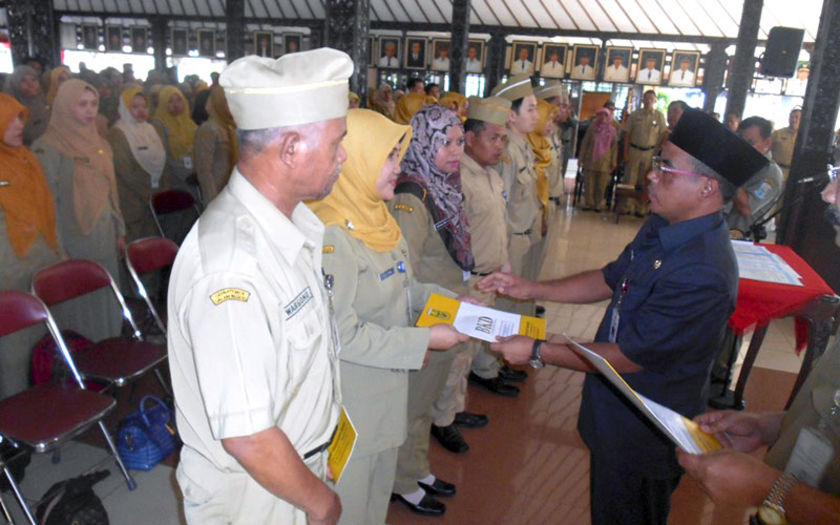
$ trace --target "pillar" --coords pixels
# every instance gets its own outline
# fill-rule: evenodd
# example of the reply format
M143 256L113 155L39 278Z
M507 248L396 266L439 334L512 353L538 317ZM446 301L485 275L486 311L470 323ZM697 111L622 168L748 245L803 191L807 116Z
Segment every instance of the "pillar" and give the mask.
M60 57L57 33L57 26L54 14L52 1L14 1L6 3L7 20L9 27L9 34L13 57L13 61L15 65L23 64L23 60L28 56L36 57L45 62L47 68L60 64Z
M245 4L244 0L226 0L226 43L227 47L226 52L226 59L229 63L236 59L245 55L245 47L244 43L245 29L244 16L245 18Z
M763 0L744 0L733 66L729 80L727 102L725 114L734 113L741 116L744 109L747 94L753 79L755 64L755 49L757 44Z
M721 43L711 44L710 51L706 57L705 65L703 89L705 96L703 110L709 113L713 112L716 100L722 90L723 82L727 64L726 44Z
M505 71L505 64L506 42L504 33L498 31L491 33L491 38L487 45L487 50L485 68L485 97L490 95L493 88L500 83Z
M362 101L367 100L367 79L369 44L369 24L370 0L326 0L326 17L324 33L327 46L344 51L349 54L354 63L354 73L350 80L350 89L359 95Z
M469 36L470 14L470 0L452 0L452 19L450 69L449 74L450 80L449 85L450 91L463 92L465 85L465 76L466 60Z
M151 26L151 32L153 45L155 70L162 72L166 71L167 67L166 60L166 49L169 36L169 25L166 16L153 16L149 18Z

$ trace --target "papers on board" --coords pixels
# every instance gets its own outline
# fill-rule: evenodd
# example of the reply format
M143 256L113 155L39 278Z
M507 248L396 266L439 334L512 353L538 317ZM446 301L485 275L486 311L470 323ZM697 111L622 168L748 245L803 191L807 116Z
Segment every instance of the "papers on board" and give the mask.
M490 342L496 342L496 336L524 335L534 338L545 339L546 327L544 319L506 312L496 309L464 302L451 298L432 293L429 298L416 324L422 327L437 324L451 324L459 332L474 338Z
M749 242L732 240L732 247L737 260L740 278L798 286L803 286L800 275L792 269L788 263L780 256L769 251L766 247Z

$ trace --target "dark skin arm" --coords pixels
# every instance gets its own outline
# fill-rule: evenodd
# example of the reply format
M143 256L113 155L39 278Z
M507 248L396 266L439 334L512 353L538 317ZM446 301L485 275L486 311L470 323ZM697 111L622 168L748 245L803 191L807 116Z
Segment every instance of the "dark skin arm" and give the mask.
M587 360L576 352L572 346L564 343L565 337L555 335L541 345L541 353L544 363L584 372L591 372L596 371ZM502 338L496 343L491 344L491 350L501 353L507 362L514 365L528 364L533 347L534 339L524 336L513 336ZM618 373L632 373L641 371L642 367L631 360L621 352L618 344L598 342L600 343L589 343L585 346L608 360Z
M536 299L556 302L580 304L595 302L606 299L612 296L612 289L607 285L602 270L591 270L560 279L538 282L530 281L510 273L496 272L479 280L477 286L480 290L488 292L494 291L518 299Z

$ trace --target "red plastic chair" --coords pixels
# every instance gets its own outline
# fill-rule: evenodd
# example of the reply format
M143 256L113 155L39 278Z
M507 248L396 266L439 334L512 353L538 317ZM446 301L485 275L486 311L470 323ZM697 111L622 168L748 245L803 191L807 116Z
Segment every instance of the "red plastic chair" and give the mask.
M133 339L116 337L97 342L89 348L78 351L74 357L81 373L86 378L108 381L119 387L153 369L162 387L167 394L171 396L171 390L157 367L167 360L167 351L165 346L145 342L118 287L106 269L91 260L71 259L53 265L41 270L34 275L32 286L34 293L49 306L55 305L107 287L111 289L122 310L123 316L133 329Z
M179 247L171 240L160 237L149 237L136 240L126 246L125 253L126 265L139 294L152 314L156 324L161 333L166 334L166 322L159 314L142 281L139 276L165 269L173 264Z
M60 357L64 360L72 376L70 384L44 383L4 399L0 401L0 438L8 440L16 446L24 445L30 447L37 453L47 453L98 424L123 476L130 490L136 488L136 483L126 469L102 419L116 406L115 398L85 389L81 376L53 319L43 302L33 295L20 291L13 290L0 292L0 338L38 324L45 324L56 343ZM32 525L36 522L8 468L0 461L3 472L27 518Z
M194 219L188 223L190 225L201 215L201 209L192 194L185 190L171 189L157 192L153 194L149 202L149 206L151 211L160 236L172 239L178 244L182 241L189 229L182 226L179 230L185 230L172 232L168 236L162 223L163 217L167 215L177 214L182 215L190 210L194 211L195 215Z

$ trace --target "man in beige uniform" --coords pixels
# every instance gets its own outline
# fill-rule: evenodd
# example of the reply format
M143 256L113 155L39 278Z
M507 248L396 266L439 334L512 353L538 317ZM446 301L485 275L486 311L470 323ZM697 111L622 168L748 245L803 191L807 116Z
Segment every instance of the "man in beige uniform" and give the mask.
M643 94L642 107L633 112L628 119L626 126L626 137L623 157L625 164L624 183L629 185L647 187L646 175L650 170L653 157L667 130L666 120L662 113L655 109L656 93L652 90L648 90ZM647 213L647 204L638 202L630 198L620 209L623 213L634 213L640 217Z
M509 271L504 193L504 188L501 178L491 167L499 162L505 148L506 126L511 104L509 100L499 97L480 98L470 97L468 118L465 124L465 154L461 159L461 183L464 196L463 206L470 226L472 251L476 263L468 283L468 294L484 304L492 307L496 294L479 291L474 285L481 277L500 270ZM473 382L485 382L487 387L499 394L511 397L518 394L518 388L505 384L500 374L500 364L497 356L487 352L487 344L472 338L466 351L456 354L444 388L433 405L434 415L432 434L449 450L457 453L466 451L469 447L459 431L458 426L469 428L484 427L489 419L484 415L465 412L468 374Z
M772 144L771 153L774 160L782 170L784 181L787 181L789 174L801 117L801 109L795 108L789 113L789 126L785 128L777 130L772 133Z
M527 255L532 246L542 238L541 219L542 207L537 196L536 177L533 152L527 138L527 134L535 130L538 117L536 101L530 79L526 74L513 77L493 90L492 95L502 97L511 101L511 111L508 116L508 141L502 161L495 167L502 177L507 199L508 250L511 269L514 274L536 280L541 261L529 261ZM522 314L534 315L534 302L519 302L517 310Z
M340 144L346 129L348 79L354 69L351 59L343 52L324 48L287 55L277 60L249 55L233 62L222 72L220 80L238 128L241 156L229 182L190 231L174 264L168 298L169 324L168 345L178 427L184 442L177 471L187 523L335 524L342 510L338 496L325 482L328 446L340 413L340 393L336 350L321 269L323 225L301 201L328 195L346 155Z
M562 168L564 164L562 134L562 125L569 119L571 107L567 88L560 82L550 82L534 91L535 96L557 106L558 110L555 116L556 129L549 138L557 153L557 162L551 164L546 173L549 183L549 196L555 206L559 206L561 198L565 196L565 183Z

